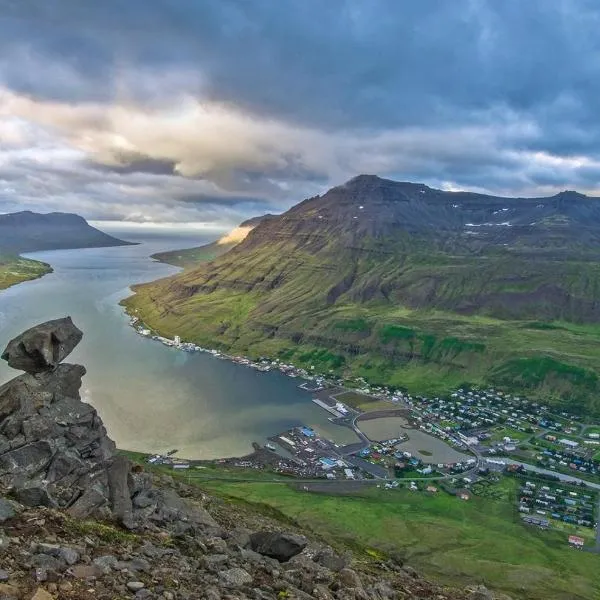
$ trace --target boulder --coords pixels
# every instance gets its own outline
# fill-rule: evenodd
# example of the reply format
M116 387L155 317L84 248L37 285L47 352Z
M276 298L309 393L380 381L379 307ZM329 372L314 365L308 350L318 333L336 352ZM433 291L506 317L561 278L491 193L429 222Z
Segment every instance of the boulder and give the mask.
M4 498L0 498L0 523L12 518L15 516L16 512L12 503Z
M73 323L70 317L46 322L31 328L10 341L1 357L13 368L30 373L38 373L56 368L73 350L82 339L83 334Z
M250 536L250 548L254 551L266 556L273 558L281 562L285 562L300 553L307 546L307 541L304 537L290 533L280 532L272 532L264 531L255 533Z
M227 588L235 588L250 584L253 580L252 576L248 572L241 568L231 568L233 569L226 570L219 573L219 578L222 585Z

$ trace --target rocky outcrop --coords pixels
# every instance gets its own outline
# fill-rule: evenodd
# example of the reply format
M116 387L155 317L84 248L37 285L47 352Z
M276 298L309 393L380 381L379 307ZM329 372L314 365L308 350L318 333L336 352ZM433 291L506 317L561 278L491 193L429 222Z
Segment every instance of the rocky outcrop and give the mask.
M10 341L1 358L7 362L13 368L31 373L37 373L53 369L68 356L81 341L83 334L79 329L75 327L70 317L50 321L32 328Z
M189 506L175 494L153 489L148 474L133 473L129 459L116 454L116 449L95 409L80 400L79 390L85 371L84 366L62 363L82 339L82 334L68 317L41 324L26 331L11 341L2 355L9 365L27 372L0 387L0 485L26 506L43 506L65 509L73 517L108 516L130 529L169 524L179 529L196 527L215 528L216 524L204 510Z

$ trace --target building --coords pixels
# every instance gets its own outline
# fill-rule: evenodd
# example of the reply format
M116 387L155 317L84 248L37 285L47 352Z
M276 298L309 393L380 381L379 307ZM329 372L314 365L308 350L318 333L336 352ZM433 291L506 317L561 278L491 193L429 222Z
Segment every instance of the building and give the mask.
M355 479L355 477L353 471L350 469L346 468L345 470L344 468L344 473L347 479L351 479L351 480Z
M470 500L471 498L471 494L468 490L464 489L463 490L459 490L456 492L456 496L460 499L466 501Z
M438 488L432 485L428 485L426 488L426 491L430 493L437 493L438 489Z
M562 438L558 440L559 443L566 446L570 448L575 448L579 446L579 443L575 441L564 438Z
M580 548L584 546L585 542L584 538L582 538L578 536L573 535L569 535L568 541L570 545Z
M180 336L176 335L174 338L174 343L176 346L180 346L181 344L181 340Z

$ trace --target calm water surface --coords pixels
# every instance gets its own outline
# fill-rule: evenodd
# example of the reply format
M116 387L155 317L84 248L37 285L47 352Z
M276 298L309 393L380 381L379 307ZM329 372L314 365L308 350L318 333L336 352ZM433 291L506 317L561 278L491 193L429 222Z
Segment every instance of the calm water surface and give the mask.
M210 241L210 237L120 232L116 235L141 244L127 247L41 252L26 255L52 264L55 272L39 280L21 284L0 293L0 346L4 347L10 338L36 323L69 315L84 333L83 341L67 360L85 365L87 369L81 396L98 410L111 436L122 449L158 452L178 447L180 456L192 458L211 458L240 455L250 450L252 441L262 442L269 436L301 423L309 425L340 443L357 441L351 431L333 425L327 420L328 414L311 402L310 395L297 388L299 381L276 373L262 373L199 353L185 353L141 337L128 325L128 319L118 302L130 294L129 285L152 280L177 272L175 268L152 261L148 256L157 251L191 246ZM0 384L19 374L2 361L0 365Z

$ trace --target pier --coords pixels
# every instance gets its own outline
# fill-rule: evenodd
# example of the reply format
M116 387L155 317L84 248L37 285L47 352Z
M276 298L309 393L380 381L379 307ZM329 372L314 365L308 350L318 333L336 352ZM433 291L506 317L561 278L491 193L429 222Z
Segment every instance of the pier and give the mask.
M333 407L330 406L321 400L317 398L313 398L312 401L319 406L323 408L329 412L337 418L342 418L345 416Z

